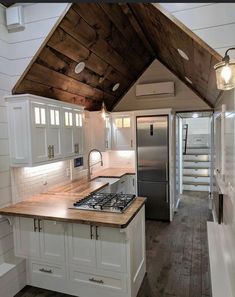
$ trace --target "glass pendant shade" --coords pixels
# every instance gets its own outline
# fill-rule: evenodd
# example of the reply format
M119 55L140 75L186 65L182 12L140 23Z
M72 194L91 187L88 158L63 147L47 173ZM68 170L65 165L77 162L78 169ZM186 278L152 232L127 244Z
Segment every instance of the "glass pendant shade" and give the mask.
M214 67L216 74L217 88L221 90L229 90L235 88L235 60L233 59L228 60L230 61L223 61L219 63L217 63Z
M106 115L109 114L109 113L106 108L104 101L103 100L102 105L100 112L101 116L104 120L106 119Z

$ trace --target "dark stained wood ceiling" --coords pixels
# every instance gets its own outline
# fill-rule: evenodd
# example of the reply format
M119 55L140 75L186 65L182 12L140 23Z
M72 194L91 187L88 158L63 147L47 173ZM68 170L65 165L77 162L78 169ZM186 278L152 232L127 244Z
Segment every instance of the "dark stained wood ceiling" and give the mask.
M0 3L6 7L10 7L11 5L16 4L10 1L1 1Z
M63 19L53 33L46 41L44 45L17 83L13 90L13 94L29 93L83 105L89 110L99 110L103 99L109 111L113 108L152 62L156 58L183 81L206 102L212 107L220 94L216 87L215 74L212 66L222 59L218 54L172 16L164 11L160 7L156 7L151 4L139 4L77 3L72 5ZM80 61L85 61L86 67L79 75L74 72L75 67ZM182 49L190 57L189 61L185 61L177 52L178 48ZM115 93L111 90L116 83L121 83L119 88ZM185 80L185 75L193 81L192 85Z

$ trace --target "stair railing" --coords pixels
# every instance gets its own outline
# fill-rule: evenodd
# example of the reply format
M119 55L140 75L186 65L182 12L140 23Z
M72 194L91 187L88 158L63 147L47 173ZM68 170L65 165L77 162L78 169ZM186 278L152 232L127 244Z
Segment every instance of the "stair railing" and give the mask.
M183 129L184 139L183 137L184 147L183 155L186 155L187 151L187 147L188 135L188 124L184 124Z

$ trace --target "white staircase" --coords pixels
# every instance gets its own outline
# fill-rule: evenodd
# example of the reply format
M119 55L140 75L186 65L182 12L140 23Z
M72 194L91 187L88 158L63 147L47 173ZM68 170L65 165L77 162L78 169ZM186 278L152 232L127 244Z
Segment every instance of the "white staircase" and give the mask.
M210 191L210 147L196 146L194 147L192 146L187 148L186 152L183 156L183 190L200 191Z

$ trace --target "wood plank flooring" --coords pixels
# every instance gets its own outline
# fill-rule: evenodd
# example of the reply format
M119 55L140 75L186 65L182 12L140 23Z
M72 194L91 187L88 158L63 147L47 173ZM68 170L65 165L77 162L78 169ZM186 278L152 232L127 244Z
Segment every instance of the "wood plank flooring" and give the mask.
M206 223L207 221L212 219L211 213L208 209L208 204L207 193L193 192L188 192L184 194L180 203L178 211L175 215L173 223L168 223L153 221L146 221L146 234L147 240L146 244L147 254L147 273L137 297L207 297L211 296L211 289L209 272ZM37 288L27 286L14 297L67 297L71 296Z

